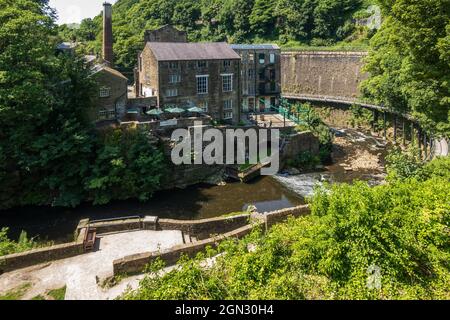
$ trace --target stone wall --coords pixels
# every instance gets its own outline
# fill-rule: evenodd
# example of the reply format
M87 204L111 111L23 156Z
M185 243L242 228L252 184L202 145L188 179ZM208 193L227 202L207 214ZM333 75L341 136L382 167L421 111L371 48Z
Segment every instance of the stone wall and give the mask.
M299 51L297 52L283 52L281 65L282 69L282 90L284 95L293 94L307 96L317 96L342 97L354 99L360 97L359 84L369 75L362 73L363 61L367 54L366 52L339 52Z
M226 233L239 228L248 224L250 220L250 214L244 214L242 215L227 217L221 217L201 220L185 221L166 219L159 219L157 226L160 230L180 230L194 236L198 239L204 239L214 235Z
M304 206L300 206L292 208L283 209L275 211L268 213L264 213L263 216L265 220L266 226L266 228L269 228L278 223L285 222L289 217L293 217L297 218L303 216L309 215L311 213L310 208L306 205L302 205Z
M296 157L300 154L307 151L314 155L319 155L319 145L320 143L318 138L311 132L307 131L307 132L296 133L289 136L289 142L286 146L283 151L282 160L285 160Z
M78 234L77 241L43 248L35 249L20 253L8 255L0 257L0 274L14 270L56 260L68 258L79 255L84 253L84 243L83 245L86 229L82 228Z
M249 234L256 225L247 225L216 237L198 241L194 243L176 246L166 250L160 251L150 252L132 255L113 261L113 271L114 275L139 273L144 270L145 266L159 258L164 261L168 265L173 265L180 259L182 255L186 255L192 258L198 253L205 250L207 247L216 248L221 241L231 238L241 238ZM260 221L258 225L263 225Z
M113 271L114 275L138 273L142 272L146 265L159 258L163 260L168 266L176 264L182 255L186 255L194 258L196 254L206 249L206 247L216 248L220 242L230 238L242 238L249 234L256 228L263 227L266 231L275 224L286 221L290 217L297 217L304 216L310 213L309 207L305 205L266 213L258 213L251 215L244 215L233 217L235 223L239 222L241 223L245 221L245 225L231 231L206 239L189 244L176 246L163 251L150 252L132 255L113 261ZM223 224L224 218L218 218L216 219L210 219L209 224L203 224L202 227L210 227L223 228ZM179 221L173 220L167 220L165 225L169 228L180 227ZM181 230L188 231L187 227Z

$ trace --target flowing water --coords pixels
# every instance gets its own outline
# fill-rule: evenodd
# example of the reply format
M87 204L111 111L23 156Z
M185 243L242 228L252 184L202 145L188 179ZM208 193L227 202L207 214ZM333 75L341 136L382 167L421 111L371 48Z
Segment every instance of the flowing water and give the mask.
M374 184L382 183L384 176L383 171L384 147L380 140L353 130L341 130L336 131L338 139L345 144L337 144L333 153L334 164L326 167L322 172L308 173L292 176L282 174L272 177L261 177L247 184L237 183L229 183L223 186L212 186L202 185L192 186L185 189L160 192L156 193L150 201L143 203L136 200L117 201L101 206L95 206L88 204L83 204L75 208L28 207L18 208L0 212L0 226L10 227L9 236L16 240L22 230L26 230L29 236L38 237L42 240L51 240L57 242L71 240L74 231L79 221L84 218L88 218L92 220L120 217L154 215L163 218L190 219L199 219L219 216L230 213L246 210L249 205L254 205L260 213L295 206L305 203L305 197L312 194L314 186L325 181L334 183L341 182L351 182L355 180L364 180ZM351 161L362 160L363 165L370 160L363 160L369 155L380 159L380 168L360 168L350 171L348 167ZM358 154L361 150L367 153L362 155Z

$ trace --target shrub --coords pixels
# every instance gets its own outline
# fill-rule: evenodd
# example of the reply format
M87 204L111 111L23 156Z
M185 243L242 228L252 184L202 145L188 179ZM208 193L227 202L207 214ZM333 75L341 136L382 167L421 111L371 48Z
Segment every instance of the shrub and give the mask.
M149 268L150 275L143 280L137 291L129 291L121 298L128 299L450 299L450 243L449 239L450 207L450 191L448 187L450 162L439 159L433 164L427 164L428 180L406 179L371 188L366 183L358 182L353 185L326 185L316 190L314 197L310 199L312 214L277 225L265 234L258 230L240 241L231 239L221 244L217 251L209 250L198 255L196 259L183 258L179 263L179 267L163 274L158 272L164 265L160 261ZM373 279L370 271L378 267L380 286L367 286ZM215 263L206 268L204 262L207 257L215 257ZM443 167L444 171L435 172L435 168ZM250 245L257 250L249 250Z

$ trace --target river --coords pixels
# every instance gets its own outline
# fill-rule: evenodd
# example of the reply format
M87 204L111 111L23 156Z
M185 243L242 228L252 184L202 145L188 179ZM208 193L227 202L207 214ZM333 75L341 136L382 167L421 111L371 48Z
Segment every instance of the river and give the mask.
M223 186L196 185L180 190L157 192L150 201L143 203L136 200L118 201L112 202L107 205L95 206L86 203L74 208L30 207L17 208L0 212L0 226L9 227L9 236L15 240L23 229L32 237L37 237L41 240L50 240L57 243L72 240L74 230L81 219L88 218L92 220L139 215L139 216L154 215L163 218L190 219L198 219L214 217L234 212L246 210L249 205L254 205L260 213L304 204L306 197L312 194L314 186L325 181L333 183L346 182L350 183L356 180L363 180L373 184L380 184L384 179L384 163L385 149L382 140L351 129L336 130L337 137L333 153L333 165L325 167L323 171L290 176L282 173L272 177L261 177L247 184L230 182Z

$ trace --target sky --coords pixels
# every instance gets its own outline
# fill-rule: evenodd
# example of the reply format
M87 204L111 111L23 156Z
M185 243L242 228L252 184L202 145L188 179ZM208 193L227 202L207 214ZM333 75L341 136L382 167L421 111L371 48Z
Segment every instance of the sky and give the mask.
M73 23L79 23L82 19L87 18L92 18L99 14L102 10L102 6L105 0L50 0L50 6L56 8L57 12L59 18L57 22L58 24ZM107 0L113 4L117 1L115 0Z

